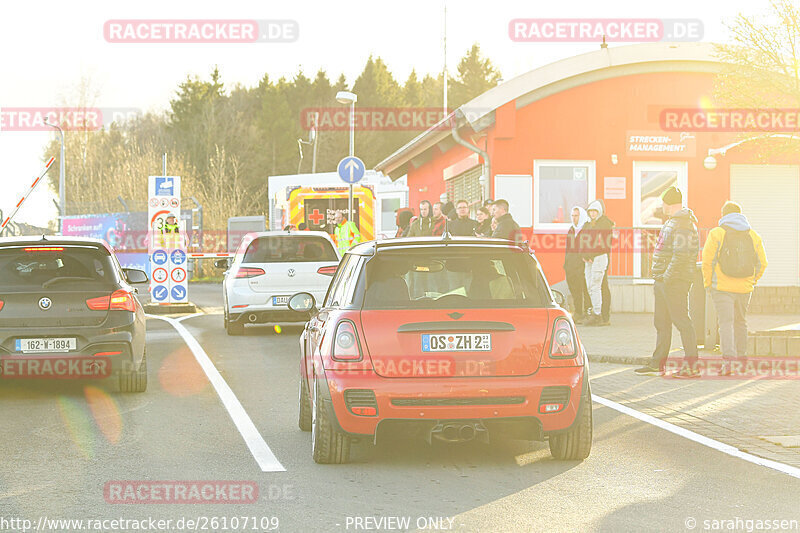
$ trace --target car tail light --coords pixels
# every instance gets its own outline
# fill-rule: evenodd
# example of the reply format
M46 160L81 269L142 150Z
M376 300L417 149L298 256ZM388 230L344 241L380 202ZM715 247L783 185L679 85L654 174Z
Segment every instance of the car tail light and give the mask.
M64 247L28 247L23 249L25 250L23 251L32 253L39 252L48 252L50 251L55 252L64 251Z
M353 323L348 320L344 320L337 325L334 338L332 358L336 361L359 361L362 357L360 349L358 337Z
M123 310L131 312L136 312L136 303L132 294L123 290L117 290L109 296L105 296L88 299L86 301L88 308L92 310L104 311L113 310Z
M105 356L110 356L119 355L123 352L119 351L108 351L104 352L98 352L93 355L98 357Z
M317 273L330 276L333 276L336 272L338 268L338 265L334 265L332 266L328 266L320 267L317 271Z
M377 409L374 407L352 407L351 410L354 414L361 416L375 416L377 413Z
M250 278L266 274L264 270L260 268L246 267L241 267L237 272L235 277L238 279L243 279Z
M560 318L555 321L551 343L550 356L556 358L574 358L577 354L575 337L569 322L564 318Z
M136 302L134 296L129 292L122 290L117 290L111 295L110 304L110 310L123 310L131 312L136 312Z
M102 311L107 311L109 308L109 304L110 296L103 296L85 300L89 309L93 310Z
M4 305L4 303L1 299L0 302L0 309L1 311Z

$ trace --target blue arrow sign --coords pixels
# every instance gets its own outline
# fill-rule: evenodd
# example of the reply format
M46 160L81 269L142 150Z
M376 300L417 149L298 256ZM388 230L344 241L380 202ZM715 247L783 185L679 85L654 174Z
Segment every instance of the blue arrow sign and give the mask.
M152 294L154 300L158 301L162 301L166 299L169 292L166 286L158 285L153 289Z
M186 255L181 249L175 249L171 254L171 260L174 265L180 265L184 263L186 259Z
M171 293L173 300L183 300L186 295L186 290L182 285L177 285L171 288Z
M152 255L152 261L157 265L162 265L166 263L168 258L167 253L163 250L156 250Z
M345 182L351 184L357 183L364 177L365 171L365 166L362 160L354 156L344 157L339 163L337 170L339 177Z

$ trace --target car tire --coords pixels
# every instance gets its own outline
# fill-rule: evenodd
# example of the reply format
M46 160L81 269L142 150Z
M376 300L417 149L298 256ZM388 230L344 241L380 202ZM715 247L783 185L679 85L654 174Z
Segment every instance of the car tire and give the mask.
M566 432L558 434L554 434L549 437L549 445L552 456L556 459L561 460L581 460L585 459L589 456L592 445L593 422L592 413L591 392L587 387L587 392L582 399L577 418L572 429Z
M244 334L244 324L236 322L232 322L226 319L225 324L226 333L230 336L238 336Z
M299 394L299 412L298 425L301 430L308 432L312 430L312 413L311 400L305 386L303 379L300 379Z
M343 464L349 462L350 442L349 437L340 433L335 430L328 411L319 397L317 390L318 386L316 384L313 390L312 415L312 457L317 464Z
M121 392L145 392L147 388L147 366L146 351L143 355L142 360L137 370L124 371L120 371L119 378L119 387Z

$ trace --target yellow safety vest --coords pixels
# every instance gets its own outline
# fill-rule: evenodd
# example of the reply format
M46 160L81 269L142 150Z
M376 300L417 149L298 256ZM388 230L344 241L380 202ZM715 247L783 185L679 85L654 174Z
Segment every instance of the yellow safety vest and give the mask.
M336 226L334 230L334 234L340 254L343 254L352 246L360 242L361 237L357 227L352 221L347 220L341 224Z

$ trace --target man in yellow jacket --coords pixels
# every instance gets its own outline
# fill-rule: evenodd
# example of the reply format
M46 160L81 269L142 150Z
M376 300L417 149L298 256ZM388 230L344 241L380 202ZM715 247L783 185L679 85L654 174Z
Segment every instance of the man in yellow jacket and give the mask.
M361 237L358 229L352 221L347 220L343 213L341 211L337 211L335 215L335 221L336 225L334 229L334 235L340 255L342 255L353 246L361 241Z
M702 252L702 269L705 288L710 290L718 318L722 353L725 360L746 360L747 332L746 313L755 284L763 275L767 266L767 259L761 237L751 228L746 218L741 212L741 205L728 200L723 206L719 226L710 231ZM725 369L725 374L730 373L730 369Z

